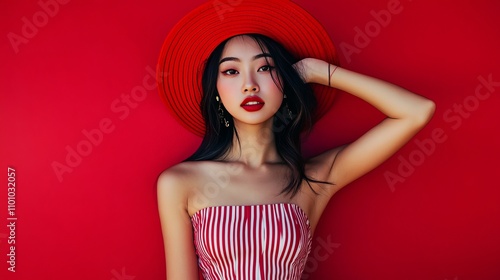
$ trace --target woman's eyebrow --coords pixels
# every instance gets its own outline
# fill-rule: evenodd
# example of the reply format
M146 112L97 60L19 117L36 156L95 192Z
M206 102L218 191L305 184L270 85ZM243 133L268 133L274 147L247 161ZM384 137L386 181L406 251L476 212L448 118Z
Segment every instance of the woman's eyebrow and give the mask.
M263 57L267 57L272 58L270 54L268 53L262 53L260 54L259 54L255 56L254 56L253 60L255 60Z
M240 62L241 60L239 58L235 57L225 57L220 60L219 65L223 63L223 62L232 61ZM268 53L261 53L256 55L253 57L253 61L254 60L264 57L268 57L271 58L271 55Z

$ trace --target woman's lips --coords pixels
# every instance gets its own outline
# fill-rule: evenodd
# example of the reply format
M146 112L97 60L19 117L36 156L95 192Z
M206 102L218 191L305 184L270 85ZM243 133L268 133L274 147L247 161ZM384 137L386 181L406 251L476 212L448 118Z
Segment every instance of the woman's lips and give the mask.
M251 96L249 97L248 97L242 102L240 106L247 111L252 112L260 110L264 105L265 103L260 97L256 96Z

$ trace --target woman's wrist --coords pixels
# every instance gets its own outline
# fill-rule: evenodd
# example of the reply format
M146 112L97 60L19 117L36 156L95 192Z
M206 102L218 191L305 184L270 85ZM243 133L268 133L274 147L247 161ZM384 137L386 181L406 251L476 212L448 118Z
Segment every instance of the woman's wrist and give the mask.
M338 67L338 66L334 65L322 60L316 59L307 59L305 64L307 73L306 77L308 78L307 82L320 84L327 86L332 86L333 82L333 78L334 74Z
M328 64L328 86L331 87L332 85L332 77L335 72L336 71L338 67L337 65L333 65L329 63ZM332 69L333 67L333 71Z
M305 83L315 83L327 86L332 86L333 84L334 74L338 67L338 66L329 63L319 59L311 58L305 58L297 63L297 69Z

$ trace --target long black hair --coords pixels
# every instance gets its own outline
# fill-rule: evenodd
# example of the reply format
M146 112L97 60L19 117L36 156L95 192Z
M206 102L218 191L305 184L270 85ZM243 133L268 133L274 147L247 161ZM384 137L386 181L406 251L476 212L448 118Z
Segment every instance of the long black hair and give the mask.
M274 116L273 125L273 131L277 152L289 169L289 181L287 186L283 188L282 192L293 196L299 191L302 180L306 180L310 187L310 182L327 183L309 178L305 173L305 162L301 153L301 133L309 132L312 127L312 113L316 107L316 101L311 87L303 81L293 66L297 61L284 47L269 37L259 34L244 34L256 40L263 52L267 51L272 57L277 76L272 78L286 96L279 110ZM207 60L205 66L202 77L202 86L203 94L200 105L205 124L205 133L202 143L195 153L185 161L222 160L232 145L234 136L239 140L232 116L220 105L225 112L224 119L230 124L227 128L219 116L219 102L216 101L217 92L217 79L219 71L219 62L226 43L232 38L229 38L216 47Z

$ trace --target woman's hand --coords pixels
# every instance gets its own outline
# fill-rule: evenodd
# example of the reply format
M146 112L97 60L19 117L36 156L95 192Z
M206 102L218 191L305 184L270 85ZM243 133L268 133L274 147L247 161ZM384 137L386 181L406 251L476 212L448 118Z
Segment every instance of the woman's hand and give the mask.
M331 65L329 74L328 63L322 60L313 58L304 58L293 65L294 67L301 76L304 82L309 83L315 83L325 85L329 85L329 76L332 72L337 66Z

